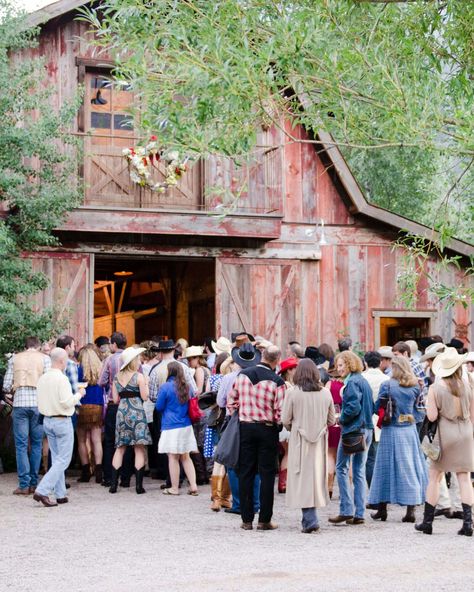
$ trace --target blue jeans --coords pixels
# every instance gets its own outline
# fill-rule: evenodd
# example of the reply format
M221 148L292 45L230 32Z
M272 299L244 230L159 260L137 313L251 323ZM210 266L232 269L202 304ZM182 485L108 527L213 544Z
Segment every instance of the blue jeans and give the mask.
M16 452L16 459L19 487L23 489L30 487L36 487L38 480L38 475L41 459L42 452L43 426L37 422L39 413L37 407L13 407L13 428ZM28 454L28 444L30 444L30 450Z
M74 440L74 432L72 422L70 418L56 418L44 417L44 431L47 436L52 460L52 466L44 476L36 490L39 495L48 495L53 491L56 498L62 498L66 497L65 477L65 471L70 464L73 450Z
M347 516L354 516L358 518L364 518L367 492L365 470L368 453L372 440L373 434L373 430L365 430L366 451L351 455L347 455L343 452L342 443L342 437L338 447L336 462L336 472L340 495L340 515ZM349 469L352 458L352 475L354 490L352 494L349 478Z
M227 471L228 479L232 494L232 510L240 513L240 504L239 481L238 477L236 473L233 469L228 468ZM259 501L260 499L260 478L258 474L257 474L254 481L253 500L254 498L254 509L255 513L258 513L260 509Z
M309 508L302 508L302 529L316 528L320 527L319 526L319 521L316 509L314 506Z
M375 465L378 443L373 439L369 448L368 453L366 464L366 479L369 489L371 484L374 469Z

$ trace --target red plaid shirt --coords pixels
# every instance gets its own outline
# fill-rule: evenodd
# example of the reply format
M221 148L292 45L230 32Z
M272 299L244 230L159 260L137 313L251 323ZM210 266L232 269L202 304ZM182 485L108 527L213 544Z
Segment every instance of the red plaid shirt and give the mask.
M245 422L258 422L281 423L281 413L285 392L285 382L271 370L269 366L260 364L240 372L228 397L227 408L231 414L238 408L240 421Z

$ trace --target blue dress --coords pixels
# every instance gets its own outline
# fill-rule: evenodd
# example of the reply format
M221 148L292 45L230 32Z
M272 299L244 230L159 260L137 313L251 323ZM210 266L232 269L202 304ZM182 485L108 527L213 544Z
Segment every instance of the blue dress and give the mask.
M152 444L152 440L145 413L137 379L139 374L135 373L125 387L120 384L116 377L115 382L116 389L120 399L116 418L115 447L135 445L148 445ZM137 395L124 397L125 393L133 395Z
M390 394L395 404L395 408L390 425L382 428L368 500L370 504L389 503L405 506L422 504L425 500L425 493L428 482L428 467L421 448L415 421L416 403L420 391L418 386L408 387L401 387L396 380L392 379L381 385L378 399L375 406L377 412L381 405L381 399L387 398L390 388Z

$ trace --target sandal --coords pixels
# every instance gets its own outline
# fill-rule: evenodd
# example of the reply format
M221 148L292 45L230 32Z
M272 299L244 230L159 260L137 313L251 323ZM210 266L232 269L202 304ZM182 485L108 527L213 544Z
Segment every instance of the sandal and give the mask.
M162 492L164 495L168 495L177 496L181 494L173 492L170 488L166 488L162 490Z
M198 496L199 494L198 490L188 490L188 495L194 496Z

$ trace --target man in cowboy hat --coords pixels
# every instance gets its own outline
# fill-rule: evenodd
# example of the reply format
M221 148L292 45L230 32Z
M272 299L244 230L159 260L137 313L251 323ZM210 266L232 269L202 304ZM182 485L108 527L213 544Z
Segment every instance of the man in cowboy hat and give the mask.
M238 412L240 420L239 486L240 494L242 523L241 527L245 530L252 530L254 517L253 496L253 488L257 470L261 478L259 520L257 530L274 530L278 526L271 522L273 512L274 486L279 439L279 425L281 421L281 412L285 391L285 384L282 378L275 373L281 354L279 348L272 345L263 352L261 363L251 366L260 353L248 344L246 348L232 351L232 358L244 368L238 375L227 402L229 413Z
M433 361L437 355L445 351L445 346L443 343L435 342L427 347L424 354L420 357L420 363L426 363L425 368L425 374L427 378L429 385L433 384L435 377L432 371L432 367Z
M392 348L389 346L381 346L377 351L381 357L380 369L386 376L391 376L391 371L393 355Z

